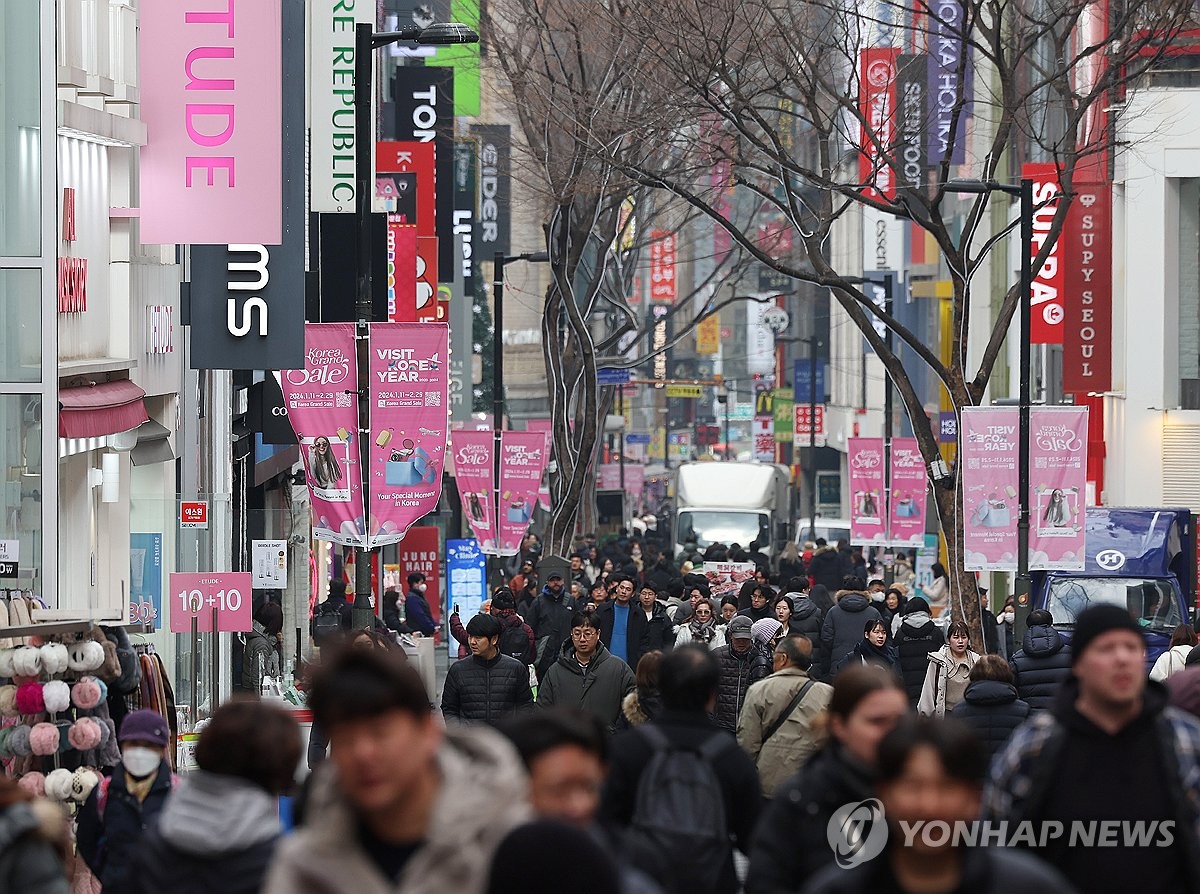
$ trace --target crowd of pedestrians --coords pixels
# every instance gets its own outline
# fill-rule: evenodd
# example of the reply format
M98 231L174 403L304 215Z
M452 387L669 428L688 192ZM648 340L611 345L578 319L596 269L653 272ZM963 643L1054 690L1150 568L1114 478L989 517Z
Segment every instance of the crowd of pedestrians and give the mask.
M119 731L122 762L79 809L77 856L108 893L314 894L457 891L469 894L538 894L570 887L586 894L781 894L785 892L1115 892L1144 887L1157 893L1200 891L1200 667L1189 666L1196 635L1187 627L1150 676L1142 630L1125 610L1103 604L1080 613L1068 639L1046 613L1033 612L1019 649L1003 645L1002 629L983 655L971 650L971 631L956 620L943 637L926 600L845 573L834 593L811 578L836 550L790 555L784 593L767 567L727 602L712 599L706 580L642 542L602 554L586 548L536 591L537 557L525 558L475 617L449 619L463 648L435 704L401 648L375 630L325 632L321 663L305 686L313 719L309 776L296 786L303 742L289 711L255 698L223 704L200 734L195 770L178 779L163 756L169 742L165 720L148 710L127 715ZM0 784L0 890L65 894L73 865L64 825L24 788ZM1148 838L1109 848L1039 833L991 847L911 831L925 824L980 822L1047 829L1078 824L1170 824L1169 848ZM407 621L421 623L422 580L411 580L408 596L395 595Z

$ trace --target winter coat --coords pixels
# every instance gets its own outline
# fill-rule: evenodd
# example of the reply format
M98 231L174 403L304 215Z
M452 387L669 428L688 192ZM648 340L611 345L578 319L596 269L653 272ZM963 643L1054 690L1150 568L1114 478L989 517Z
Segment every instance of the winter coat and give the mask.
M777 792L766 809L749 854L749 867L745 889L748 894L792 894L817 872L834 863L834 854L828 843L827 828L834 811L849 803L855 803L874 797L873 780L870 771L851 756L834 740L813 755Z
M132 889L140 894L158 894L168 891L179 894L258 894L282 831L276 797L243 779L196 770L189 773L166 805L156 828L147 833L139 850Z
M843 667L855 664L872 664L894 672L898 671L897 659L893 646L885 642L883 648L877 648L863 636L848 655Z
M749 685L770 675L770 665L761 651L753 645L740 655L728 644L716 650L715 654L720 666L720 673L717 698L713 718L719 726L732 733L736 732L738 722Z
M948 579L944 577L935 577L929 586L922 588L922 594L926 600L932 606L940 606L944 605L949 591Z
M651 618L645 620L645 612L639 604L637 609L641 614L645 624L637 645L636 653L630 650L630 666L635 670L642 656L652 651L670 651L676 640L675 628L667 615L665 605L655 601Z
M243 656L241 689L256 694L260 694L262 681L265 676L269 676L278 682L281 677L279 654L276 638L267 636L265 629L258 621L253 621L252 630L247 636Z
M662 713L662 704L660 695L656 689L644 690L639 688L627 694L622 701L621 708L621 714L615 727L619 730L628 729L656 719Z
M493 615L500 621L502 628L499 644L504 653L509 655L527 666L535 663L536 657L535 636L529 625L525 623L519 615L514 612L510 614L497 614ZM516 649L514 645L519 639L514 630L520 630L526 643L524 652L519 655L515 654Z
M536 646L536 665L539 681L544 679L546 673L555 662L565 642L569 642L572 617L575 611L574 603L565 589L557 596L546 586L522 616L533 632Z
M318 617L327 613L332 614L336 612L339 616L341 631L347 631L351 630L352 605L344 599L334 599L330 597L318 604L310 621L310 634L315 640L316 634L316 622Z
M644 583L659 592L667 590L673 580L679 577L673 566L668 561L656 565L644 574Z
M624 697L636 687L635 676L626 663L612 655L601 642L586 668L578 664L573 646L569 640L563 647L557 660L548 670L539 687L537 703L539 707L563 706L580 709L592 714L611 730L616 722Z
M873 619L882 620L882 616L865 594L854 591L843 591L838 594L838 601L825 616L821 632L824 659L828 665L828 674L831 678L840 670L848 654L862 638L866 622Z
M173 779L169 766L165 760L160 763L156 777L144 801L139 803L136 797L128 791L123 765L118 765L114 770L109 785L103 818L99 816L98 799L103 787L97 784L79 812L76 838L79 853L102 884L105 894L128 894L134 890L134 864L146 832L156 824L171 794Z
M813 720L827 708L833 687L814 681L800 702L770 739L764 741L763 737L796 695L810 680L808 673L797 667L787 667L752 685L746 694L737 729L738 744L756 761L763 796L770 799L819 747L821 739L813 729Z
M626 650L627 662L631 668L636 668L637 661L642 653L641 642L647 626L647 620L644 611L637 600L631 600L628 604L628 611L626 625ZM616 602L610 599L597 607L593 614L594 621L599 630L601 642L611 650L615 622Z
M16 894L68 894L69 888L56 844L63 821L57 809L46 803L17 802L0 811L0 891Z
M1010 894L1016 890L1024 894L1072 894L1076 889L1053 867L1027 854L1005 848L969 848L964 848L963 879L955 891L969 891L973 894ZM886 854L848 869L837 866L827 867L801 891L825 894L874 894L879 891L900 891Z
M993 680L976 680L968 685L962 702L953 709L952 716L968 724L975 732L983 745L989 762L1008 740L1014 730L1030 715L1029 705L1018 698L1016 688L1011 684Z
M1001 639L1000 625L994 613L985 607L981 607L980 614L980 619L986 654L1004 655Z
M1071 647L1052 625L1035 625L1026 630L1023 639L1023 648L1015 653L1010 662L1013 669L1019 698L1027 702L1033 711L1048 710L1052 708L1059 689L1071 672Z
M803 560L798 556L795 560L781 559L778 568L781 581L785 586L790 579L796 577L806 577L806 568Z
M458 612L453 612L449 618L449 623L450 633L454 640L458 643L457 654L457 658L461 660L470 655L468 640L468 635Z
M845 574L842 560L836 549L829 547L817 550L808 566L808 572L814 584L822 584L832 592L836 592L841 588L842 580Z
M383 621L388 628L396 633L408 634L413 631L401 616L400 605L405 602L402 596L394 600L390 599L383 604Z
M1149 678L1159 682L1163 682L1179 671L1184 669L1187 656L1194 647L1185 645L1172 647L1157 658L1150 672Z
M946 643L944 635L930 617L929 613L922 609L913 609L904 615L894 637L899 669L910 704L915 705L920 696L928 668L927 655L942 648Z
M484 894L488 888L490 868L498 844L513 829L530 818L526 777L512 748L499 734L482 727L448 726L436 756L439 773L439 789L423 842L405 865L398 882L387 881L359 842L359 821L337 786L336 771L328 762L314 775L305 825L281 843L269 873L264 894L406 894Z
M768 603L758 609L751 607L743 608L738 611L736 615L749 618L754 622L767 618L775 618L773 605Z
M441 705L442 714L447 721L497 723L529 708L533 701L527 666L515 659L498 652L492 659L486 660L473 656L454 662L447 671Z
M947 672L952 669L955 662L950 655L948 645L927 655L927 672L916 708L919 714L927 716L945 717L948 709L947 700ZM981 656L968 648L966 655L966 667L972 669Z
M808 596L796 593L790 593L793 603L793 613L789 621L789 635L800 634L806 636L811 642L813 649L813 663L809 673L816 679L821 678L823 668L827 666L829 660L825 657L821 634L823 619L823 614L818 606L811 601Z
M676 628L676 634L674 645L676 647L691 643L703 644L700 640L694 639L690 624L685 621ZM708 643L708 648L714 651L726 645L725 626L716 625L711 639Z
M407 594L405 600L405 611L407 624L416 631L426 636L432 635L437 629L437 624L434 620L431 608L425 596L415 590L410 590Z

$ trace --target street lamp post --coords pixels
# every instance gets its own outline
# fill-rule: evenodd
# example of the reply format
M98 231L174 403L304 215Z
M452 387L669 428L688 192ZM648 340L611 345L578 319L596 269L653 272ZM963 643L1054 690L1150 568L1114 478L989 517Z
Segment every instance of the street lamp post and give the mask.
M370 234L374 192L372 180L372 114L374 50L399 41L410 41L424 45L442 45L478 42L478 35L467 26L457 23L438 23L425 28L414 26L393 32L375 32L372 24L357 24L355 31L354 82L355 122L355 181L358 219L357 242L356 312L359 413L359 461L364 503L368 500L369 476L369 366L368 345L369 327L373 313L372 248ZM355 628L371 626L375 610L371 607L371 551L358 546L355 557L355 594L352 609L352 623ZM364 504L364 522L367 508Z
M951 180L944 185L947 192L974 194L986 194L995 191L1018 197L1020 202L1021 261L1019 291L1020 340L1019 377L1018 493L1019 507L1018 525L1017 570L1015 586L1016 604L1014 631L1018 637L1023 634L1030 609L1029 601L1031 586L1028 555L1030 522L1029 495L1029 475L1031 383L1031 311L1033 216L1033 181L1024 177L1018 185L976 180Z

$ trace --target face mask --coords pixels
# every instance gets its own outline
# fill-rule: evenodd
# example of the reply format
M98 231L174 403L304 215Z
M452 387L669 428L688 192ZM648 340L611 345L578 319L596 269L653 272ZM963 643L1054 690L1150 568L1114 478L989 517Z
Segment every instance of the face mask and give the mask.
M133 746L124 750L122 754L122 763L126 771L135 778L144 778L158 769L162 760L161 752L138 746Z
M875 602L884 602L886 597L884 593L875 592L871 594L871 599Z
M1001 615L1001 620L1005 623L1013 624L1015 617L1015 613L1011 611L1005 612Z

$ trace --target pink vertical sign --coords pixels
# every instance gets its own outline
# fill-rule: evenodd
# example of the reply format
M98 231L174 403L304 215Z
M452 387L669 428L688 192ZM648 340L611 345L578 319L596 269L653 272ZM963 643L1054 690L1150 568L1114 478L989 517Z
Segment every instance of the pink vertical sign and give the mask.
M146 124L147 142L139 154L141 241L148 244L220 244L239 243L275 245L282 243L282 136L281 0L260 0L236 4L228 0L155 0L139 3L139 115Z
M528 528L536 504L547 457L547 440L543 432L521 432L506 430L501 432L500 501L497 514L499 522L499 555L515 555Z
M370 433L368 546L372 548L401 541L410 526L436 508L440 495L447 440L449 396L449 329L445 323L375 323L370 326Z
M962 473L964 568L970 571L1015 571L1017 567L1018 482L1018 409L1006 407L972 407L961 410L959 459Z
M548 418L531 418L526 420L526 431L542 431L546 434L548 457L552 444L552 420ZM539 489L538 496L539 505L546 511L551 511L551 496L549 486Z
M330 323L305 325L305 368L281 371L279 377L290 423L297 436L310 492L314 537L348 546L362 546L365 533L361 471L359 461L357 375L354 323Z
M874 544L881 545L887 542L886 526L887 500L884 461L884 443L882 438L849 438L848 443L849 482L851 506L851 543L866 545Z
M922 547L924 543L927 481L923 459L916 438L892 438L890 458L891 475L890 482L891 491L889 503L890 529L889 541L894 545Z
M1085 523L1086 464L1088 445L1088 411L1086 407L1040 407L1031 410L1030 427L1030 545L1029 566L1031 570L1083 570L1085 561Z
M496 530L494 506L494 434L491 430L484 431L464 429L456 429L451 432L451 446L456 482L464 515L483 552L492 554L496 552Z

